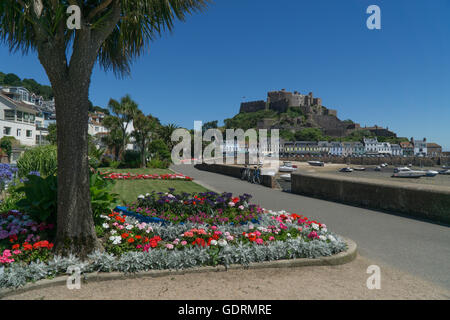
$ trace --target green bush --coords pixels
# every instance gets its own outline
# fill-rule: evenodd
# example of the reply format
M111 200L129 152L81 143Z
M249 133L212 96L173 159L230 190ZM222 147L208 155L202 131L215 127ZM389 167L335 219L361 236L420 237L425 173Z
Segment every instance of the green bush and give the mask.
M19 177L25 177L31 172L39 172L43 176L50 176L56 174L57 170L57 150L56 146L50 145L44 146L36 147L32 149L28 150L21 156L17 162L18 171Z
M55 223L57 215L57 176L54 175L44 178L34 175L28 175L27 179L22 187L17 188L16 193L24 192L25 196L15 203L17 209L30 215L34 221L40 222ZM90 184L91 204L95 223L101 223L100 215L108 213L118 202L118 195L111 192L114 181L102 178L98 173L92 173L90 179Z
M170 165L170 161L166 160L161 160L157 158L153 158L147 163L147 167L149 168L160 169L167 169Z
M93 213L94 221L96 225L102 222L102 218L99 216L106 213L115 207L118 202L119 195L111 192L114 184L114 180L105 179L97 173L93 173L95 174L91 174L90 181L91 205Z
M110 167L114 169L117 169L120 165L121 164L120 161L111 161L110 163Z
M121 167L126 168L139 168L140 166L140 152L136 151L128 150L124 153L123 162L121 163Z
M0 213L7 212L18 209L17 202L24 198L25 194L22 192L18 192L16 186L10 186L8 189L7 194L4 199L0 201Z
M34 221L39 222L56 223L57 201L57 177L54 175L50 175L44 178L36 175L28 175L22 187L17 188L17 192L25 192L25 197L18 201L16 204L19 210L28 214L32 217Z
M106 155L104 155L101 159L100 163L100 167L111 167L112 158L110 156Z

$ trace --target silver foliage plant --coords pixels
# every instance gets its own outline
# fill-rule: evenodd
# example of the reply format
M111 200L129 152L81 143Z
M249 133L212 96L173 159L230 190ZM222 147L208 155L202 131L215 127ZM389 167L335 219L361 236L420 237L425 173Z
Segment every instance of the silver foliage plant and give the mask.
M333 241L324 241L317 239L306 241L302 238L295 238L284 241L274 241L264 245L258 245L254 243L240 243L212 249L208 247L191 247L180 250L155 249L148 252L127 252L118 257L106 252L97 252L90 254L87 261L81 261L76 256L62 257L56 256L46 262L37 261L26 265L12 264L6 268L0 266L0 288L18 288L28 283L65 274L69 267L75 267L80 269L82 273L101 272L113 272L134 273L152 270L180 270L205 266L223 265L227 267L233 264L238 264L246 266L254 262L272 261L284 259L309 258L315 258L334 255L347 249L347 244L338 236L328 231L323 235L331 235L337 240ZM153 231L163 239L173 239L185 232L200 225L188 223L181 225L168 225L152 224ZM251 225L223 225L218 227L220 231L236 234L249 231ZM270 215L262 217L259 223L254 227L273 225ZM128 223L135 223L136 221L127 216ZM306 230L301 233L307 235L311 230ZM294 224L286 224L289 226L298 227Z

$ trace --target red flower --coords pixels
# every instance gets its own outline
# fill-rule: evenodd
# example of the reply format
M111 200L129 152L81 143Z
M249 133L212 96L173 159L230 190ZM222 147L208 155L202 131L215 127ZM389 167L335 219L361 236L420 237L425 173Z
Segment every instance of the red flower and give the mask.
M20 245L18 244L16 244L11 247L13 248L11 249L16 250L20 248Z
M125 233L124 233L120 236L124 239L125 239L129 237L129 234Z
M129 237L127 241L129 242L127 243L133 243L135 240L134 239L130 237L130 239Z
M235 203L235 204L239 202L241 200L237 197L236 197L232 199L232 202Z

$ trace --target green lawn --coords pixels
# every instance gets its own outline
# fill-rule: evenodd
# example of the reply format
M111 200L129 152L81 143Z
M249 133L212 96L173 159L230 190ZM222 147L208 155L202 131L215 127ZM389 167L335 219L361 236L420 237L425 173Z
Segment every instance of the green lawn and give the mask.
M175 180L171 181L165 180L128 180L122 181L117 179L112 192L118 193L121 200L121 204L127 204L137 200L138 195L149 193L153 191L160 192L167 192L169 188L174 188L176 193L189 192L187 193L201 192L205 192L209 190L191 181L183 181ZM163 174L174 173L170 170L166 169L150 169L146 168L140 169L122 169L100 168L101 173L102 172L133 173L134 174Z

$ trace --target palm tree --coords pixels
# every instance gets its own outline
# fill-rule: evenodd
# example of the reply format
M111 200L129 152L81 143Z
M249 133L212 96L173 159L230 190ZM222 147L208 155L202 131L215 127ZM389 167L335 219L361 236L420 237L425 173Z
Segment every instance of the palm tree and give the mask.
M146 158L145 158L148 147L149 141L150 143L152 133L154 133L156 128L157 124L156 120L150 115L146 116L142 113L139 113L135 118L133 124L135 129L132 134L139 146L140 151L141 155L141 168L146 167Z
M113 99L110 99L108 106L111 111L112 115L105 117L103 123L106 128L110 131L118 131L120 134L121 144L120 149L118 152L123 155L126 149L127 144L129 143L130 135L127 131L134 118L140 111L139 111L137 103L131 99L130 95L125 95L127 96L121 98L120 102Z
M108 134L107 134L101 138L102 143L105 144L109 151L114 153L114 160L117 161L120 159L120 154L122 147L122 136L120 131L116 129L111 129L113 130L109 130Z
M179 128L176 124L168 124L164 126L161 126L158 130L158 134L160 138L164 141L170 151L173 149L174 144L171 139L173 132Z
M176 19L184 20L186 15L203 9L209 0L0 0L0 40L8 46L11 52L21 51L24 55L30 51L36 52L39 60L45 70L53 89L57 113L58 179L58 195L57 226L55 249L60 254L74 253L82 257L100 246L95 233L90 200L88 153L88 117L90 80L93 68L97 62L106 70L112 70L119 75L129 74L131 62L148 48L150 42L167 30L172 30ZM70 5L77 5L81 13L81 29L67 29L65 13Z

